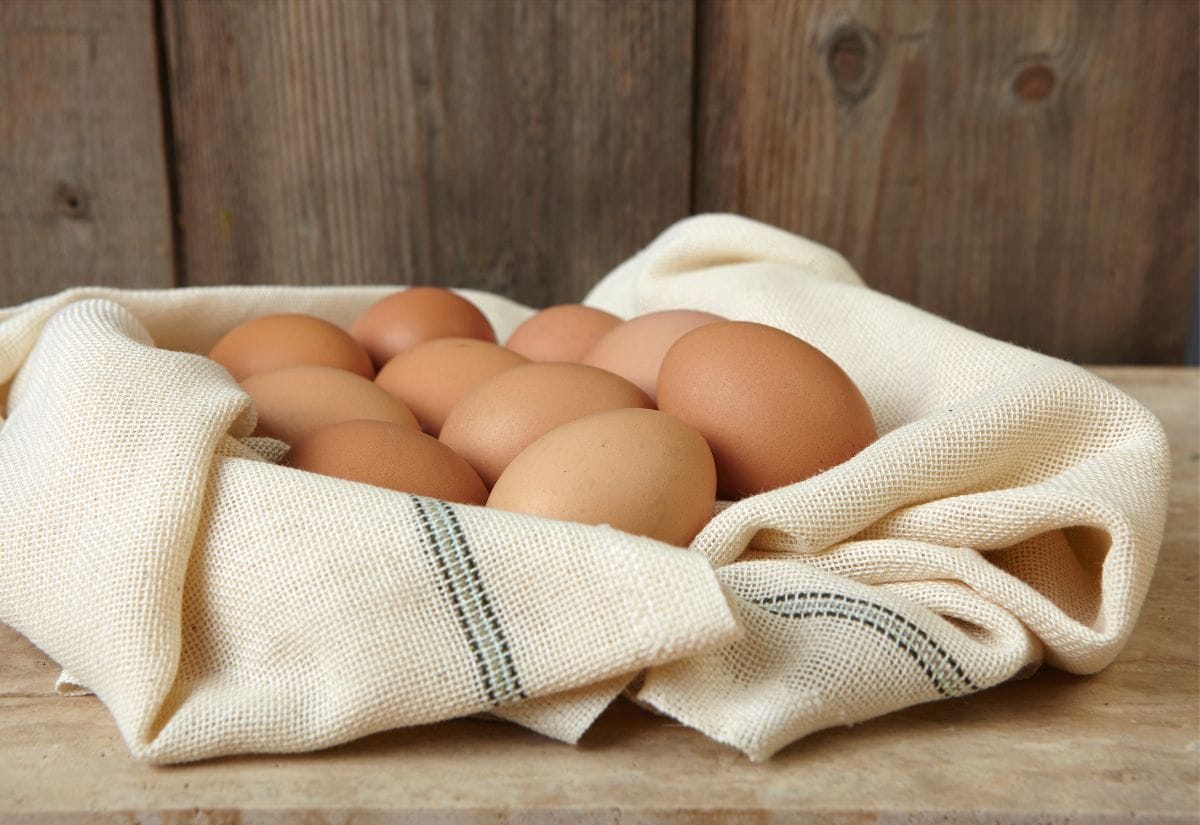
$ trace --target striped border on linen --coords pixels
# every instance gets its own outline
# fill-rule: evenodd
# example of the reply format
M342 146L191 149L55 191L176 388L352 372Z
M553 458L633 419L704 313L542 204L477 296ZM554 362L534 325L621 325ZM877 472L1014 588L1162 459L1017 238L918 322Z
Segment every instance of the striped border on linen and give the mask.
M443 592L448 597L464 637L473 654L482 694L490 705L496 706L527 698L516 669L507 637L482 579L478 565L453 507L443 501L411 496L422 527L425 551L439 576Z
M810 591L777 595L748 600L753 604L775 615L786 618L835 618L859 624L888 639L908 655L929 680L940 695L947 697L966 695L980 689L951 654L925 631L894 610L874 602L838 593Z

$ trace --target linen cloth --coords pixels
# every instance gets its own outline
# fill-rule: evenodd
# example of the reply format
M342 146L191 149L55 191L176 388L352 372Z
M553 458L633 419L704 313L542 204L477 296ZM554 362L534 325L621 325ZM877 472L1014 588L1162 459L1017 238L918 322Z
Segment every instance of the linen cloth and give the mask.
M250 437L256 416L248 398L223 369L199 355L236 323L273 312L306 312L343 325L395 287L239 287L154 290L77 289L0 312L0 526L0 617L62 665L60 691L93 691L106 704L134 756L164 763L235 753L309 750L395 727L488 711L566 741L575 741L626 686L636 700L761 760L813 730L862 720L916 703L981 690L1047 664L1076 673L1096 672L1116 657L1136 622L1162 538L1170 466L1163 428L1140 404L1077 366L980 335L868 288L840 255L796 236L734 215L704 215L682 221L601 281L585 302L625 317L666 308L696 309L777 326L821 348L855 380L871 407L881 437L858 456L809 480L723 506L687 550L615 531L442 502L279 467L280 444ZM486 292L461 291L485 312L503 340L532 310Z

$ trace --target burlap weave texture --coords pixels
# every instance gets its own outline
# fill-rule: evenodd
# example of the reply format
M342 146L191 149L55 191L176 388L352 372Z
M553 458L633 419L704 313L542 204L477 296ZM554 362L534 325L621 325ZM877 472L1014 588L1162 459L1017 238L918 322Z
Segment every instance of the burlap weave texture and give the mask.
M0 312L0 393L8 392L0 444L0 619L20 630L64 667L63 690L82 685L106 702L133 754L157 761L183 761L231 752L309 750L384 729L489 710L571 742L639 670L638 700L760 759L810 731L997 684L1042 662L1085 674L1111 662L1132 630L1152 573L1165 519L1168 452L1159 423L1136 402L1076 366L978 335L866 288L840 255L787 233L733 216L699 216L676 225L598 284L587 302L625 316L677 306L772 324L814 343L847 369L872 407L882 437L857 457L813 479L724 507L686 551L622 533L428 500L279 467L269 446L250 438L255 413L225 371L200 356L224 330L249 317L280 311L306 311L343 325L391 288L250 287L161 291L77 290ZM497 296L467 292L504 336L531 311Z

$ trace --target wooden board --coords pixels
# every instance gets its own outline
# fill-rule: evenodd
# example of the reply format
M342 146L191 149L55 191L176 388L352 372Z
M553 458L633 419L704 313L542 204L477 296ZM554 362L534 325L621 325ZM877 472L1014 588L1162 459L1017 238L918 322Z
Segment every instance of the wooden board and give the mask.
M101 284L134 287L165 287L174 284L167 172L164 160L152 0L7 0L0 4L0 306L6 306L78 284Z
M699 7L695 209L739 211L813 238L844 253L871 285L980 331L1082 363L1180 363L1196 288L1198 200L1198 4L1172 0L936 1L765 0L753 3L702 2Z
M0 628L0 822L295 822L416 823L573 822L974 823L1116 822L1194 823L1200 803L1197 580L1200 537L1200 434L1196 427L1200 372L1194 369L1109 368L1096 371L1146 404L1164 423L1172 448L1173 484L1163 550L1142 615L1128 646L1109 668L1089 678L1051 671L963 698L927 704L854 726L814 733L760 766L688 729L620 702L573 749L504 723L464 720L386 733L314 754L228 758L164 769L133 762L103 706L96 699L52 696L55 667L13 630Z
M165 10L180 194L184 224L184 264L187 283L437 283L488 289L534 305L578 300L596 280L688 210L692 85L693 5L689 2L436 2L191 3L168 1Z

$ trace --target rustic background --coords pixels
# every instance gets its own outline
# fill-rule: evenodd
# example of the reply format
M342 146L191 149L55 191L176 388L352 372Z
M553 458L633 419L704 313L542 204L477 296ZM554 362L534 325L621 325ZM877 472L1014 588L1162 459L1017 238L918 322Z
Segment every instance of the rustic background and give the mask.
M0 4L0 306L83 283L146 287L236 283L436 283L492 289L533 305L578 300L592 283L676 219L696 211L736 211L801 233L842 251L872 286L986 333L1073 360L1094 363L1177 363L1183 359L1196 300L1198 225L1198 5L1190 0L929 0L760 0L753 2L577 0L293 0L3 0Z

